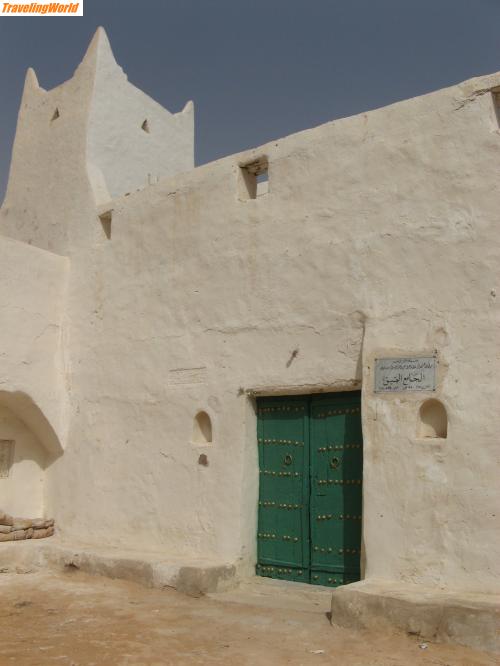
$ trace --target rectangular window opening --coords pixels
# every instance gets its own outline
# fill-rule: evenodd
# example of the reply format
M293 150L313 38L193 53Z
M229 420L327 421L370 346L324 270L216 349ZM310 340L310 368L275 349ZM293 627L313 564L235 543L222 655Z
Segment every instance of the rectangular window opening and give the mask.
M266 167L266 170L256 175L257 180L256 195L258 197L268 193L269 189L269 182L268 171Z
M241 200L254 199L269 193L269 179L268 162L267 158L261 158L250 163L240 166L239 191L239 197Z

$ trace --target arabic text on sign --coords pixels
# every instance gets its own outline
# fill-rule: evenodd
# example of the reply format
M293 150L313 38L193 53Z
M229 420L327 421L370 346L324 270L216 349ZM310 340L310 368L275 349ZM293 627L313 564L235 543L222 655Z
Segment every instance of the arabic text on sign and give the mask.
M376 359L375 366L375 392L420 391L434 391L436 387L436 357L421 357L389 358Z

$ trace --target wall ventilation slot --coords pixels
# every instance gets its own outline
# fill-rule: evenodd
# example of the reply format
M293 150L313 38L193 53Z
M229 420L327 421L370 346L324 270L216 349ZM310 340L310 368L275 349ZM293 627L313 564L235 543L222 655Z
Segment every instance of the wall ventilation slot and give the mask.
M500 128L500 89L498 88L494 88L496 89L493 89L491 94L496 118L497 128Z
M111 234L112 214L112 210L99 214L99 218L105 235L108 240L111 239Z
M267 158L264 157L240 166L239 171L239 182L238 187L240 200L255 199L268 193L269 191L269 167Z

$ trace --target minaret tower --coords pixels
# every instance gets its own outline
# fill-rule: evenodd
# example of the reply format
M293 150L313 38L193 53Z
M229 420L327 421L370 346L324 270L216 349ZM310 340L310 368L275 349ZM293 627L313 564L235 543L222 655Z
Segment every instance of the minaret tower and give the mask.
M71 254L75 239L81 236L82 230L73 228L77 224L81 225L82 213L92 214L116 198L194 167L194 112L192 102L188 102L182 111L172 114L129 82L123 71L116 62L104 29L98 28L81 63L71 79L49 91L41 88L32 69L27 72L18 120L6 198L0 212L0 233L60 254Z

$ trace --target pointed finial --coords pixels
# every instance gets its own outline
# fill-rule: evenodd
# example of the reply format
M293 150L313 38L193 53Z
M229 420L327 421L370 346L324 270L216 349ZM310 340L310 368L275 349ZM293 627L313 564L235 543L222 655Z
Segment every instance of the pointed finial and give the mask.
M192 100L189 100L185 105L181 112L181 113L185 114L192 113L194 109L194 104Z
M25 101L31 94L39 92L45 92L39 85L37 77L34 69L30 67L26 73L25 80L22 97Z
M25 83L25 87L30 87L33 89L37 89L40 87L38 81L37 76L34 69L30 67L29 67L26 73Z
M81 65L87 66L92 69L96 70L107 65L117 65L108 37L103 27L98 27L91 41L83 59Z

